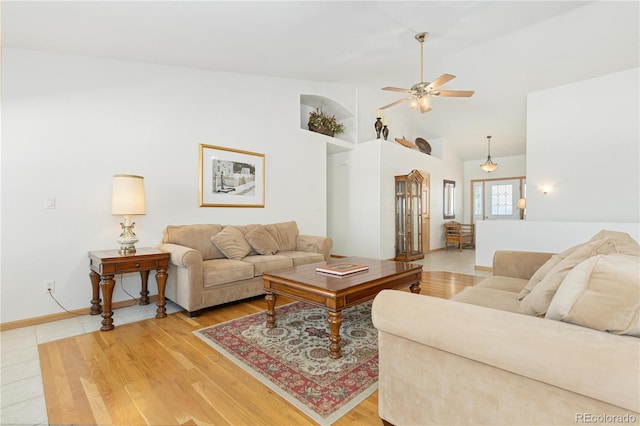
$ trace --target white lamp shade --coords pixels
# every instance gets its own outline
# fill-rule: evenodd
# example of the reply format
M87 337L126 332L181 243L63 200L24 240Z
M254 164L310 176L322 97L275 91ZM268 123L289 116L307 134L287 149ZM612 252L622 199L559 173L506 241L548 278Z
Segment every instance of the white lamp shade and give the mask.
M113 175L112 211L112 215L142 215L146 214L146 209L144 185L144 178L141 176L121 174Z
M522 198L518 200L516 207L519 209L525 209L526 207L526 199Z

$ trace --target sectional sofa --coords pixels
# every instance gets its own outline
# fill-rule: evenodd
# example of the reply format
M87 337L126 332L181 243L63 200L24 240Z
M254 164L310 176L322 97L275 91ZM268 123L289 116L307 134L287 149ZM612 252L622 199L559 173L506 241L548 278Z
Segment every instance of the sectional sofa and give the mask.
M383 291L373 301L372 316L379 333L379 415L386 423L422 425L484 424L535 425L601 423L638 423L640 419L640 246L627 234L603 231L589 241L558 254L505 251L495 252L492 276L461 292L452 301L397 291Z
M330 238L322 236L300 235L296 221L285 222L265 225L255 224L238 226L213 224L171 225L165 228L159 249L171 253L166 290L166 297L184 308L190 316L199 315L206 308L263 294L263 273L305 264L325 261L329 259L332 242Z

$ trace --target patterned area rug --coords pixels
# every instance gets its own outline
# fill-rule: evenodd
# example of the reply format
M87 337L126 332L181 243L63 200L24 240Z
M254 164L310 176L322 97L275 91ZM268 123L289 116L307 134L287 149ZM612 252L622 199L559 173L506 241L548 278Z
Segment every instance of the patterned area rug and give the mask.
M266 329L266 311L195 331L194 334L258 379L321 425L330 425L369 396L377 389L378 369L377 331L371 321L371 301L342 311L343 321L340 332L341 338L342 357L336 360L329 358L329 339L330 331L327 319L328 311L302 302L296 302L276 308L276 329Z

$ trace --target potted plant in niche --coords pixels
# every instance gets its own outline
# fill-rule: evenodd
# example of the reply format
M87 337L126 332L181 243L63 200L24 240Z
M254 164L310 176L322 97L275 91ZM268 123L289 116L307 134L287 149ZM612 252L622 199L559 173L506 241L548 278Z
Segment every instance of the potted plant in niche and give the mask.
M334 135L344 133L345 129L344 125L338 122L335 115L331 115L323 111L319 108L316 108L316 110L309 113L309 117L308 126L310 131L316 132L333 137Z

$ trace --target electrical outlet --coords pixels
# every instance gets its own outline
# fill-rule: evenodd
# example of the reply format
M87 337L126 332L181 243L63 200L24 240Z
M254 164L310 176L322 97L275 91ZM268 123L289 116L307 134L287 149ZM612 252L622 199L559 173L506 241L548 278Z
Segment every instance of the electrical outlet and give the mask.
M44 292L45 294L51 292L52 294L55 290L55 280L45 280L44 283Z

